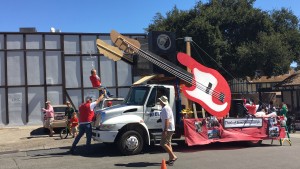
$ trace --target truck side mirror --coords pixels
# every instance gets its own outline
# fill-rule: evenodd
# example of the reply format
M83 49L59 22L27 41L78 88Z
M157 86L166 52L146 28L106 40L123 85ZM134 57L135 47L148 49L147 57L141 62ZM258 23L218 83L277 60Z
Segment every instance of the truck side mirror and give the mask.
M150 107L154 107L156 105L154 104L148 104L145 106Z

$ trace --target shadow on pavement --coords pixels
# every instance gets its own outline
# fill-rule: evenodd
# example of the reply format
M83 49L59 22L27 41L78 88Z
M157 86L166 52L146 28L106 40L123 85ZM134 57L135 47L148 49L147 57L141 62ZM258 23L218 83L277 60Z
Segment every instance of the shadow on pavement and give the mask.
M50 131L49 130L49 129L42 127L38 127L40 128L35 129L30 132L30 135L34 136L43 135L48 135ZM63 128L55 128L53 129L55 133L55 134L59 134L60 132Z
M115 166L122 167L142 167L157 166L161 166L161 163L156 163L142 162L138 162L136 163L119 164L115 164Z
M48 135L49 131L46 129L42 127L35 129L30 132L30 136L29 137L21 138L24 139L39 138L44 137L48 137Z
M38 150L28 151L26 155L30 157L30 160L35 159L42 159L52 157L61 157L72 156L93 157L91 158L98 157L115 157L122 156L114 145L108 145L101 143L97 144L93 144L91 148L91 151L87 152L85 148L87 147L83 146L78 146L76 149L76 154L72 155L69 151L70 147L62 147L53 149L43 150ZM144 167L157 166L157 167L161 166L161 163L156 163L144 161L139 161L141 162L125 163L118 163L114 164L116 168L117 167L135 167L139 168ZM155 146L155 150L157 154L158 152L162 153L166 153L163 151L159 151L162 149L158 146Z
M108 145L101 143L97 144L92 144L91 146L91 150L89 151L87 151L85 145L81 145L76 147L76 151L75 154L71 154L69 151L71 147L71 144L70 146L55 148L50 149L38 150L27 151L27 156L35 157L50 156L60 156L71 155L89 157L106 157L121 156L121 155L114 146Z
M49 133L48 129L46 129L42 127L35 129L30 132L30 135L34 136L41 135L45 135Z
M30 132L30 136L25 138L28 138L26 139L36 138L49 137L49 131L50 133L49 129L42 127L35 129ZM58 133L58 136L60 131L61 129L62 128L58 128L53 131L55 131L55 135L57 135Z
M44 156L62 156L71 155L87 157L95 158L104 157L112 157L123 156L119 151L115 145L116 144L110 144L99 143L91 145L91 149L87 152L85 145L77 146L75 154L71 154L69 151L71 146L62 147L49 149L37 150L27 151L27 156L36 157L40 158ZM229 150L252 148L244 142L217 143L207 145L191 146L187 146L182 143L178 143L172 146L175 153L176 152L186 153L195 152L208 151ZM157 154L166 153L161 147L157 145L149 146L145 148L141 154ZM156 164L144 162L139 163L125 164L115 164L120 166L122 165L127 167L130 166L138 167L141 166L147 166L156 165ZM279 146L281 145L274 145L268 144L262 144L261 147Z

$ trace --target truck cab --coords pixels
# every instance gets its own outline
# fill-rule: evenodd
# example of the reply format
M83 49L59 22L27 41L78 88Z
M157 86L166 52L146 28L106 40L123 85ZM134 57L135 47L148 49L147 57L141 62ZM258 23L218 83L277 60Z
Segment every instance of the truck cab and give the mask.
M142 149L146 145L150 145L151 139L153 139L153 133L161 132L161 123L157 122L160 117L160 113L162 108L158 102L158 98L164 95L168 97L170 106L172 109L174 114L174 118L176 118L175 103L175 91L174 86L170 85L148 84L146 85L140 85L132 86L126 98L122 104L117 105L100 110L96 111L95 112L97 118L95 124L93 128L93 138L94 140L106 143L116 143L119 149L123 154L127 155L138 154Z

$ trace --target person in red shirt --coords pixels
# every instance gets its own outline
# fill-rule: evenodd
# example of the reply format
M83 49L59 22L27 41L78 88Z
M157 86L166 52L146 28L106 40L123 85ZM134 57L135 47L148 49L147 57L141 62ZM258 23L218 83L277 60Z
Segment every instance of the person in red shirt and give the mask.
M98 77L96 69L92 69L91 72L90 80L92 84L92 85L94 88L98 88L98 90L102 91L102 89L105 89L107 93L105 96L107 98L112 96L108 90L105 88L107 87L101 86L101 80L99 76Z
M86 145L88 152L90 149L90 147L92 135L92 127L91 123L93 119L94 115L94 111L93 111L96 105L100 103L100 101L102 101L106 92L105 90L99 97L96 101L92 102L90 96L86 97L85 102L80 105L79 108L79 132L77 136L76 136L74 140L71 148L70 151L71 154L75 154L76 150L76 146L85 132L86 135Z
M76 112L73 112L72 117L70 120L71 125L71 129L73 137L73 138L77 136L78 131L77 127L78 129L78 126L79 120L78 120Z
M247 100L244 106L245 106L248 111L249 114L254 115L255 114L258 107L259 106L255 105L253 100L251 99L249 100Z

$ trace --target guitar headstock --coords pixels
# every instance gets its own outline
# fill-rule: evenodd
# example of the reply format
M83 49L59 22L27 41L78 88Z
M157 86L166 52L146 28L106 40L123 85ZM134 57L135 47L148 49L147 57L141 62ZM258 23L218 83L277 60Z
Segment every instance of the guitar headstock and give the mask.
M129 38L122 35L116 31L114 30L112 30L110 34L111 39L114 44L120 49L127 53L132 54L136 51L133 49L140 49L141 45L140 45L139 41L138 41L134 39Z
M98 39L96 40L98 51L99 49L99 53L102 54L107 57L115 61L116 61L120 60L123 56L123 51L120 50L116 47L109 45L100 39Z

